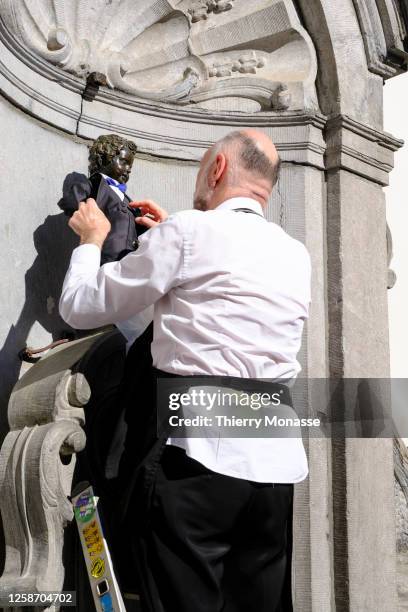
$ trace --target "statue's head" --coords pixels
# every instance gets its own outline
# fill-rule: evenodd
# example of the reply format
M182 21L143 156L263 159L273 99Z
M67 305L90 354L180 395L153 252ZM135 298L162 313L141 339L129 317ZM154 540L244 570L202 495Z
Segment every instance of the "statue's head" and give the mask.
M119 136L114 134L99 136L89 147L89 175L99 172L107 175L121 183L127 183L131 170L137 148L134 143Z

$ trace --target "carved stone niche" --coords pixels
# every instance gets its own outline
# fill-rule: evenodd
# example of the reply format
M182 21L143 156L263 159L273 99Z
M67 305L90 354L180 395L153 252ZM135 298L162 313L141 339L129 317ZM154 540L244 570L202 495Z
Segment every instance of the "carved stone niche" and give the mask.
M17 383L10 398L8 415L10 430L2 446L0 456L0 507L5 537L6 555L4 572L0 580L0 594L6 602L10 595L17 592L32 593L43 591L62 591L64 578L64 569L62 560L63 528L74 517L69 499L75 464L75 454L85 447L86 438L82 426L84 422L84 406L90 398L90 388L82 373L73 372L73 367L97 340L101 339L106 332L100 332L52 350L28 371ZM58 609L51 606L48 610Z
M211 108L211 101L218 100L217 109L243 110L242 98L253 102L250 110L318 110L315 84L317 65L315 50L310 37L300 22L293 0L152 0L133 2L86 0L19 0L17 11L15 0L0 0L1 25L16 42L55 68L57 81L64 83L63 73L74 75L84 81L94 74L111 88L145 100L183 105L199 104Z

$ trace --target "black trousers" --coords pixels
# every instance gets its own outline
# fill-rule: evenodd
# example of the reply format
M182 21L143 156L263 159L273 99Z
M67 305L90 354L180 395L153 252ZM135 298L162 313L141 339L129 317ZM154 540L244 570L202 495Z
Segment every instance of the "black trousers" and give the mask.
M288 612L292 609L290 588L292 510L293 506L293 484L262 484L222 475L211 471L187 456L183 449L167 446L163 453L152 483L146 520L133 541L135 556L139 570L141 603L143 612ZM139 484L135 489L128 513L132 517L132 506L141 502L140 495L146 495L146 488Z

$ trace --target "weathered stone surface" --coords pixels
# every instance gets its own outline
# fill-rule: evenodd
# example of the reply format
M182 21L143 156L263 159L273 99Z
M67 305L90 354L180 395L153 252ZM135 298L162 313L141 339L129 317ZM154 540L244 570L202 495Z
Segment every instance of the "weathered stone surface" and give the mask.
M326 169L337 168L343 168L385 186L389 184L389 175L393 167L394 153L402 146L403 142L385 133L375 130L347 117L338 116L330 119L326 127L327 140L326 161Z
M385 78L390 78L406 70L407 54L403 41L406 31L404 23L408 15L406 2L397 3L390 0L383 0L379 2L372 0L353 0L358 16L366 52L369 69L373 72L379 74Z
M408 609L408 512L408 451L406 446L401 440L395 440L394 450L395 466L395 473L396 477L395 484L396 524L397 554L397 568L398 612L406 612Z
M6 32L4 37L0 37L0 88L3 95L31 115L47 123L70 133L75 133L77 123L81 109L81 97L77 92L61 87L60 83L53 78L50 70L44 65L42 70L33 70L26 60L27 51L23 49L17 54L10 44L10 36Z
M335 377L342 376L346 378L387 378L389 374L389 345L387 327L388 308L387 303L387 254L384 194L380 186L344 169L328 175L327 241L328 261L329 352L331 375Z
M385 378L389 376L386 287L387 276L386 232L383 190L379 186L348 171L339 169L328 173L328 206L327 210L329 361L331 376L349 378ZM395 609L397 604L395 570L395 510L393 497L393 439L377 439L348 439L332 443L333 513L334 528L335 600L338 607L355 611ZM373 506L373 500L382 508L378 513Z
M58 299L70 254L77 241L67 226L67 220L57 207L57 203L61 196L62 183L66 174L73 169L86 169L87 150L85 146L34 122L26 115L1 98L0 103L0 122L2 126L2 148L0 155L3 177L0 189L1 200L3 204L0 231L1 289L2 315L0 321L0 376L1 432L6 431L7 400L20 372L21 364L17 353L27 344L36 347L46 346L52 338L57 339L68 327L58 316Z
M81 426L84 422L83 406L89 399L89 386L80 373L72 373L71 369L101 336L103 331L55 349L29 370L17 383L10 398L9 409L10 430L2 446L0 456L0 509L4 527L6 551L5 566L0 582L0 594L7 597L16 592L36 593L43 591L61 591L63 586L64 570L62 561L63 529L73 517L72 507L68 499L75 465L75 453L83 449L86 441L85 434Z
M319 105L322 112L328 116L344 115L377 129L382 129L383 123L383 80L379 75L367 72L367 60L360 27L352 0L298 0L306 28L312 35L319 62L318 84L319 88Z
M78 135L85 138L95 138L101 133L112 131L125 135L130 135L136 139L141 151L149 154L185 160L199 161L208 147L230 131L248 125L261 128L273 138L279 148L282 160L308 164L323 168L324 164L323 158L325 147L322 131L324 127L324 118L319 114L290 113L282 115L274 113L261 113L249 116L233 112L223 113L215 117L209 110L199 110L188 112L185 116L181 111L165 114L158 108L138 110L117 98L116 105L109 105L97 100L90 102L84 101L81 117L78 124Z
M224 98L230 95L259 100L264 108L271 108L272 94L279 89L283 79L290 92L287 106L294 110L318 108L314 86L317 66L312 42L301 24L292 0L217 1L146 0L142 3L123 3L113 0L108 4L92 0L81 1L60 0L57 4L41 0L35 6L28 0L21 0L19 10L15 12L13 1L0 0L4 27L37 56L62 70L82 78L98 76L98 82L144 99L187 104L217 97ZM296 70L287 70L288 62L296 63Z

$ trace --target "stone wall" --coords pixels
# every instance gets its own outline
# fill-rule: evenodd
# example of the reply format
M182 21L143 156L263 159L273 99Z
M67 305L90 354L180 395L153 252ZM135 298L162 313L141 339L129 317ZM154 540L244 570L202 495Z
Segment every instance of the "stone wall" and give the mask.
M58 315L58 301L63 279L76 238L67 226L67 220L56 204L62 195L62 184L65 177L71 171L87 172L88 141L60 132L32 119L29 115L14 107L5 98L0 98L0 122L3 127L1 158L2 177L1 186L2 216L0 230L1 293L2 313L0 321L0 366L2 374L0 380L1 432L7 431L7 403L10 392L20 373L21 363L17 353L27 345L37 347L47 345L51 339L57 339L67 327ZM137 158L129 184L129 192L135 199L154 198L172 211L191 207L191 201L197 164L167 159L153 158L146 155Z

